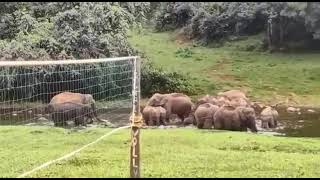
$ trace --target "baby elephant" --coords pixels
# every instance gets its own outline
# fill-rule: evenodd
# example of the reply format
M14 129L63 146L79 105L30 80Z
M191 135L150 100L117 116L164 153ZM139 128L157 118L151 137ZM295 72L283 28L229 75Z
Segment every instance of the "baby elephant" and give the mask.
M143 110L142 112L143 118L146 124L146 125L151 126L155 125L158 126L162 123L164 125L166 125L166 121L165 123L166 117L166 111L163 107L159 106L154 107L152 106L146 106Z
M54 122L55 126L65 126L67 121L73 120L76 126L78 126L81 124L85 126L86 126L88 118L93 119L94 117L94 112L91 107L92 106L69 102L65 102L63 103L57 104L50 106L49 107L50 112L51 114L51 118Z
M200 129L204 128L205 129L211 129L213 125L214 117L215 112L219 109L219 106L211 104L212 103L206 103L199 105L194 114L196 120L197 126Z
M272 107L268 106L264 109L263 109L260 115L261 123L261 128L276 128L277 126L277 120L279 116L278 112Z

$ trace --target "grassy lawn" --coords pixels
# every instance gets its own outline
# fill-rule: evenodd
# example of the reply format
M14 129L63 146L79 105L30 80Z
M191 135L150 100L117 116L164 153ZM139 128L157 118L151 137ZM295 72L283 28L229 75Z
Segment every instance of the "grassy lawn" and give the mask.
M300 105L311 105L320 106L320 53L272 53L241 50L248 45L256 45L260 35L250 37L245 40L230 42L219 48L213 48L198 46L191 42L182 41L172 32L155 33L147 30L140 34L133 32L130 33L129 41L134 47L143 52L154 62L158 65L169 71L176 71L188 73L197 79L196 83L204 89L208 93L214 94L220 91L236 88L246 90L251 98L263 101L284 101L288 100L289 104L295 101Z
M193 129L142 129L142 177L320 177L319 167L320 163L320 138L298 138L276 137L246 133L221 131L212 131ZM99 137L110 129L101 128L82 130L77 132L56 128L30 127L11 127L0 127L1 163L0 177L15 177L45 162L66 154ZM68 160L50 166L31 175L31 177L129 177L129 153L130 131L126 129L118 132L81 152Z

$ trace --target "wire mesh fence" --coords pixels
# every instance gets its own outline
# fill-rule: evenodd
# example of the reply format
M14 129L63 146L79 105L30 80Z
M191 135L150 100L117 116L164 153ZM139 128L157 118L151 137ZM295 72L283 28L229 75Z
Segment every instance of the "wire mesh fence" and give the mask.
M74 134L74 129L82 129L106 127L120 127L130 125L130 118L135 108L135 102L139 97L135 97L137 94L135 86L136 70L135 68L137 57L123 57L117 58L82 60L50 61L18 61L14 62L0 61L0 133L7 134L10 130L11 136L6 138L0 138L1 147L0 148L0 158L7 163L1 164L0 177L12 177L27 171L45 162L69 153L73 150L94 141L110 130L102 131L99 129L93 131L89 131L86 136L84 131L78 134ZM15 151L18 148L27 148L28 153L23 151L19 152ZM40 129L22 129L25 127L35 128L40 126L44 128ZM62 128L62 132L53 127Z

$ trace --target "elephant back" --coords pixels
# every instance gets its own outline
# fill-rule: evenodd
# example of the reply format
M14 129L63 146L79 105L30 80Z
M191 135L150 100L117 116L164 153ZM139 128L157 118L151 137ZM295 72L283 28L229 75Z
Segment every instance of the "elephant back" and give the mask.
M218 96L221 96L226 97L230 99L242 98L247 100L248 99L245 94L245 93L239 90L231 90L227 91L218 93Z
M58 104L67 102L78 103L82 103L83 101L83 95L79 93L66 92L62 92L64 93L61 93L55 96L51 99L50 104Z
M193 105L193 104L190 98L189 97L181 96L175 96L168 99L166 103L170 103L172 104L172 108L174 112L175 110L179 111L180 110L189 111L191 112ZM170 101L172 102L169 102Z

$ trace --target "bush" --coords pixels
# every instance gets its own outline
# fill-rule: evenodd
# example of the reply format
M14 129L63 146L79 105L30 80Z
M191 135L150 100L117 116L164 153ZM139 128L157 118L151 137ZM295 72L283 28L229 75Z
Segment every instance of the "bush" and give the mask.
M167 72L160 68L156 68L152 63L148 61L144 61L142 64L141 79L141 84L145 85L141 87L141 95L144 97L148 97L154 94L155 93L165 93L180 92L191 95L195 93L196 92L195 88L191 83L191 79L189 76L175 72Z
M194 54L191 50L190 48L180 48L175 52L176 56L177 57L188 58L192 57L193 53Z

